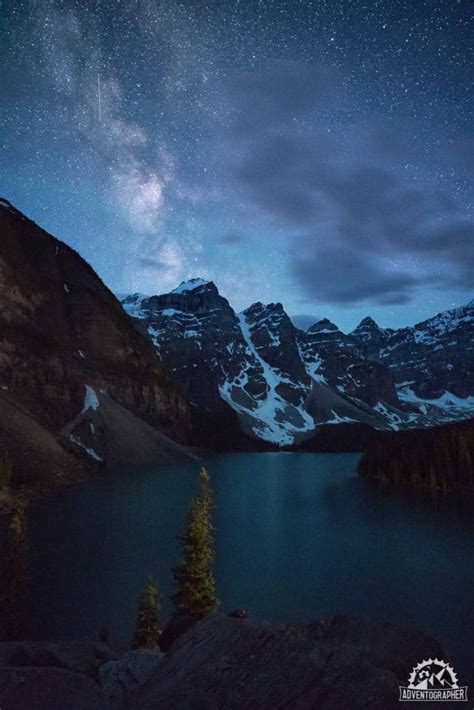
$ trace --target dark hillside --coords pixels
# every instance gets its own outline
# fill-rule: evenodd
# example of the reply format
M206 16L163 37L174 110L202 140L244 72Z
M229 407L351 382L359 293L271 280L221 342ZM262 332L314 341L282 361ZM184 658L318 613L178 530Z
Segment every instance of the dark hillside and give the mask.
M361 476L397 485L446 492L474 492L474 419L466 421L448 424L423 430L411 430L399 432L376 432L371 440L365 446L358 470Z

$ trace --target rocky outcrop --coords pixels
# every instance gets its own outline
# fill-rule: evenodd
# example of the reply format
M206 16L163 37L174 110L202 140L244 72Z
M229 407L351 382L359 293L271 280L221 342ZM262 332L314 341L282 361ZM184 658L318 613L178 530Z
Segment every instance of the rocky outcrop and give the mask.
M380 363L387 367L393 380L397 384L401 397L406 400L411 392L417 397L430 400L438 398L448 392L460 398L464 398L474 395L474 300L464 306L441 313L412 327L395 330L379 328L371 318L365 318L350 335L350 340L365 357Z
M119 709L124 707L127 698L133 691L144 683L156 670L158 664L164 659L164 654L159 651L139 649L127 653L116 660L111 660L101 665L99 671L99 684L102 692L111 707Z
M170 293L148 298L130 297L122 303L129 314L138 318L137 323L155 344L159 358L166 366L172 379L190 401L200 409L215 415L222 413L227 407L219 393L219 387L223 380L223 372L233 379L239 374L241 362L246 358L246 344L242 336L237 317L226 299L220 296L214 284L195 278ZM257 362L248 363L252 369L252 390L245 393L249 396L265 393L266 384Z
M270 367L274 371L278 372L281 380L276 387L276 392L295 405L304 404L311 381L300 355L296 329L280 303L265 305L261 303L256 303L242 313L248 325L253 346L258 354Z
M119 657L104 644L83 642L15 642L0 644L0 707L4 710L59 710L66 707L76 709L143 710L147 708L288 708L368 708L388 710L399 707L398 686L406 683L412 668L423 658L446 658L446 654L436 641L421 632L363 619L340 615L306 624L280 623L247 619L245 612L228 616L215 614L195 623L178 637L166 654L155 651L133 651Z
M356 402L362 402L374 408L380 402L396 407L400 405L392 377L386 366L365 358L349 337L342 333L336 326L326 319L315 324L305 332L299 331L298 336L301 355L307 370L317 382L324 383L340 394L350 398Z
M105 644L89 642L10 642L0 644L0 707L4 710L61 710L67 708L73 710L84 710L89 709L106 710L110 707L98 683L99 668L118 657Z
M399 708L398 685L406 683L409 674L420 658L445 657L443 651L435 641L419 632L397 629L388 624L378 624L365 620L341 616L309 624L285 624L213 615L199 622L175 642L164 659L145 683L131 694L127 707L131 710L155 707L178 708L208 707L225 708L312 708L321 707L337 710L341 708Z
M2 710L110 710L110 706L98 685L89 677L58 668L51 667L41 668L30 667L24 668L0 668L0 699Z
M191 407L171 383L148 338L139 332L118 301L88 264L73 250L40 228L5 201L0 200L0 391L10 398L10 404L55 436L84 409L87 387L98 393L102 393L140 419L175 439L189 440L191 428ZM79 446L87 456L89 447ZM96 458L89 456L91 465L95 464ZM16 458L16 450L11 450L11 456ZM30 453L34 459L34 446Z
M24 641L12 641L10 642L0 642L0 666L19 667L56 667L93 677L98 677L99 668L104 662L118 659L117 654L111 650L109 646L102 642L76 641L38 642Z
M214 284L200 279L194 279L181 285L171 293L147 298L137 295L126 298L123 302L124 308L150 337L162 362L166 365L175 384L205 415L213 417L218 427L221 419L231 421L230 408L236 416L235 420L244 433L272 443L290 443L295 437L314 428L314 422L306 411L305 402L311 383L299 356L295 330L280 304L256 304L239 315L235 314L226 299L220 296Z

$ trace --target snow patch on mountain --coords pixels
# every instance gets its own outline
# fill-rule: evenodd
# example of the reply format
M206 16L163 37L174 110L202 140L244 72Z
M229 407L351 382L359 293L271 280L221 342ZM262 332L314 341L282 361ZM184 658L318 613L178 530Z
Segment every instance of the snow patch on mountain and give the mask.
M99 462L103 459L91 448L83 444L80 439L76 436L71 434L69 437L70 440L84 450L85 450L88 455L93 459Z
M142 310L142 304L144 300L148 299L148 295L137 293L128 296L122 300L122 305L125 311L132 317L142 319L146 319L146 314Z
M352 418L347 416L340 416L335 410L331 410L332 418L326 420L320 423L332 425L336 424L349 423L354 423L358 421L358 420Z
M320 371L323 364L323 360L319 353L305 354L300 343L299 342L298 347L301 359L305 367L307 373L314 381L327 384L327 380Z
M294 405L285 400L277 391L278 386L289 382L288 378L282 375L268 364L259 353L252 340L251 328L243 312L238 317L241 331L247 346L247 354L250 361L242 372L232 381L225 380L219 388L221 396L236 411L251 417L253 422L252 428L255 434L264 440L282 445L291 444L297 434L314 431L315 427L314 421L310 414L301 406ZM251 410L236 401L235 387L243 388L248 381L248 371L251 360L256 360L262 369L268 392L261 399L253 398Z
M207 286L210 282L201 278L194 278L187 281L183 281L180 285L173 290L172 293L183 293L187 292L192 291L202 286Z
M474 414L474 396L471 396L464 398L459 397L448 391L445 391L439 398L427 399L418 397L412 389L408 386L399 388L398 393L400 400L407 402L426 405L428 404L440 407L440 408L472 410Z
M398 430L403 421L402 418L391 409L381 402L379 401L374 407L375 411L383 415L388 422L392 429Z
M90 385L85 385L85 396L84 401L83 408L81 413L83 414L90 409L95 412L99 407L99 400L95 391Z

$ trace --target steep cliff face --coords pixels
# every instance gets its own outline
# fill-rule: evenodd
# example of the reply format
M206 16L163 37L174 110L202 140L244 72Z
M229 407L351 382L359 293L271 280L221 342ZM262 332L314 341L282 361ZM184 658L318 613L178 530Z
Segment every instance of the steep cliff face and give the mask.
M297 337L297 331L280 303L265 305L261 303L255 303L242 313L248 325L253 345L256 350L269 366L280 373L281 381L276 388L277 393L295 405L302 405L306 399L311 381L306 371L300 355Z
M379 328L371 318L365 318L349 336L355 347L367 357L386 366L400 393L400 398L406 401L413 401L417 398L430 400L439 398L447 392L462 399L474 395L474 300L464 306L441 313L412 327L395 330Z
M0 209L0 386L5 394L44 427L56 433L83 409L86 386L107 395L134 414L176 438L187 440L190 428L190 409L185 400L170 383L150 341L138 331L117 300L91 268L76 252L44 231L5 201L1 200Z
M238 319L227 300L219 294L214 284L200 279L194 279L180 286L171 293L146 298L131 296L122 303L129 314L139 318L138 323L155 344L160 361L166 364L171 377L193 404L209 413L215 415L224 411L226 406L219 393L219 387L224 379L224 372L232 379L239 374L243 362L247 357L247 345L242 335ZM256 362L252 360L249 364L252 369L252 386L255 393L265 391L265 382Z
M241 313L235 314L227 300L220 296L214 283L192 278L170 293L146 298L137 294L127 297L123 302L124 308L148 334L175 382L190 399L218 422L229 413L229 407L235 412L241 429L252 436L279 445L287 445L311 435L318 424L345 421L361 421L383 427L391 426L391 421L382 410L370 409L384 403L384 407L399 404L393 383L384 365L363 360L349 338L328 322L317 323L307 334L296 329L280 303L255 303Z
M273 443L290 443L297 434L313 429L314 422L303 406L311 384L299 357L294 328L281 306L256 304L237 316L226 299L218 293L214 284L200 279L192 279L168 294L147 298L137 295L129 297L123 301L124 308L150 337L175 383L206 416L214 419L217 429L224 420L237 426L245 433Z
M400 404L391 375L386 366L364 357L361 349L354 344L351 338L343 333L326 318L311 326L306 332L298 332L301 355L308 371L316 381L324 383L341 394L375 407L380 401L396 407Z

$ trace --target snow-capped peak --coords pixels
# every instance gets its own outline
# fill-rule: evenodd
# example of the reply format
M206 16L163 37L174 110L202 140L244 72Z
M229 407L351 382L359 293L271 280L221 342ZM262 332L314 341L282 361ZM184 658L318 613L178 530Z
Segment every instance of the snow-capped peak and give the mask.
M337 326L328 319L325 318L318 321L308 328L306 332L309 334L313 333L330 332L340 332Z
M374 335L381 335L385 332L374 320L374 319L369 316L361 320L357 327L352 331L351 335L362 338L366 340L370 338Z
M371 328L372 329L376 329L380 330L379 326L378 325L374 320L372 317L368 316L364 318L363 318L358 325L355 330Z
M189 280L181 282L182 283L171 292L174 293L182 293L192 291L203 286L209 285L211 282L208 281L201 278L193 278Z

